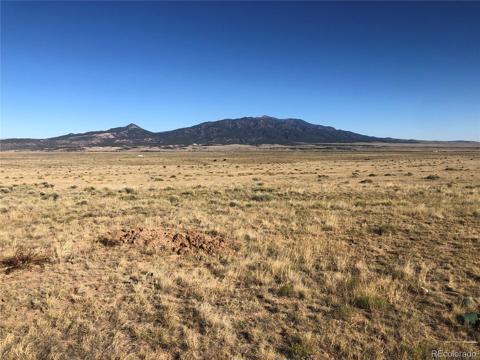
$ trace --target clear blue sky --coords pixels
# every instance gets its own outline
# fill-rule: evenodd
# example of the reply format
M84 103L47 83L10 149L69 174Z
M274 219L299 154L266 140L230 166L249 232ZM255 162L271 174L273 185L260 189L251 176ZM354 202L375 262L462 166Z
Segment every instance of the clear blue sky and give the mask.
M280 117L298 117L313 123L328 125L369 135L442 140L480 140L480 3L429 2L417 3L382 2L358 3L309 2L305 3L261 2L164 3L159 2L1 2L1 118L0 137L43 137L121 126L133 122L151 131L161 131L229 117L270 115Z

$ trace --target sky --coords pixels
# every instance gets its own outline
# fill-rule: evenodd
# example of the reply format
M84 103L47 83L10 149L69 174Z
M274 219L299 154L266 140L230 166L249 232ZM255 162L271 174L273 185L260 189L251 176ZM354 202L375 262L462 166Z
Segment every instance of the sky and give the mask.
M7 2L1 1L0 138L23 137L43 138L70 133L105 129L135 123L151 131L163 131L219 119L266 115L284 118L291 117L368 135L431 140L480 140L480 2L122 2Z

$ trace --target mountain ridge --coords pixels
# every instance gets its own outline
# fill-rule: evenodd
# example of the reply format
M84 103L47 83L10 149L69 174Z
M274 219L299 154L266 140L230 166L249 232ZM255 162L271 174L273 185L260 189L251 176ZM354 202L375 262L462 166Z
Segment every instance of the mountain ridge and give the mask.
M259 117L228 118L220 120L203 122L193 126L160 132L152 132L132 123L122 127L117 127L106 130L92 131L81 133L72 133L44 139L20 138L13 138L0 140L0 150L11 150L78 149L93 147L185 146L192 145L219 145L242 144L250 145L271 144L287 145L325 143L380 142L404 143L415 142L417 140L405 140L386 137L384 138L364 135L349 131L341 130L328 126L313 124L302 119L292 118L281 119L264 115Z

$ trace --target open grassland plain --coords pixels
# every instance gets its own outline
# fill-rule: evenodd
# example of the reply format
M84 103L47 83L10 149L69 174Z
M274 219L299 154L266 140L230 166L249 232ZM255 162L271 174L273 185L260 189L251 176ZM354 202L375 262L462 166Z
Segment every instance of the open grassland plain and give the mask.
M480 154L476 151L424 152L332 152L298 151L103 153L0 153L0 359L430 359L432 349L480 352L478 322L473 318L480 310Z

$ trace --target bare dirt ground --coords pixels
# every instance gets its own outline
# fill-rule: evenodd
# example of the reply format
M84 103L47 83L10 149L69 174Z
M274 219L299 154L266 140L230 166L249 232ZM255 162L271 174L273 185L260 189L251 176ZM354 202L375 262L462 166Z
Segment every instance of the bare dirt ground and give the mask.
M432 349L480 352L479 324L471 317L480 311L480 153L476 151L412 151L324 152L305 150L299 151L232 151L140 153L0 153L0 359L430 359Z

